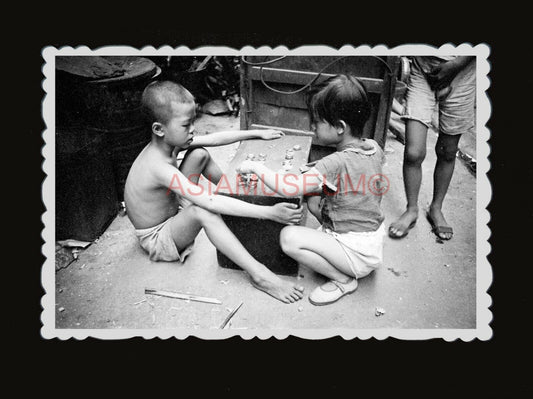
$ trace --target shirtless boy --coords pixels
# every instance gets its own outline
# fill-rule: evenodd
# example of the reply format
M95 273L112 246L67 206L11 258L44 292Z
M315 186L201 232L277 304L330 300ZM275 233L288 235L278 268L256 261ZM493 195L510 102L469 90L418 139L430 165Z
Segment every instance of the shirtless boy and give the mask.
M268 219L285 224L298 224L302 215L302 209L291 203L281 203L271 206L258 206L229 197L212 193L197 184L201 174L216 185L222 177L222 172L203 147L223 145L246 139L257 138L268 140L279 138L283 132L272 130L259 130L220 132L202 136L193 136L196 108L193 95L179 84L172 82L154 82L147 86L142 95L142 105L151 125L151 141L143 150L132 165L126 181L124 197L128 216L136 230L141 246L154 261L183 261L191 251L196 237L203 227L214 246L248 273L254 286L283 302L290 303L300 300L303 296L303 288L280 278L252 257L225 224L220 214ZM187 151L179 167L177 165L177 154L183 150Z

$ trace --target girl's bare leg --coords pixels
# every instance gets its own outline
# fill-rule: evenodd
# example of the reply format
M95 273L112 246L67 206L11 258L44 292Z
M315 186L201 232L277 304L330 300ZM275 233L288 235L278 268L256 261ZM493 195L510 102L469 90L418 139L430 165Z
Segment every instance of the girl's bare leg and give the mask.
M286 254L307 267L333 280L345 283L350 280L351 277L355 277L349 265L348 261L340 243L333 237L328 234L310 228L298 226L287 226L281 232L280 240L282 249Z

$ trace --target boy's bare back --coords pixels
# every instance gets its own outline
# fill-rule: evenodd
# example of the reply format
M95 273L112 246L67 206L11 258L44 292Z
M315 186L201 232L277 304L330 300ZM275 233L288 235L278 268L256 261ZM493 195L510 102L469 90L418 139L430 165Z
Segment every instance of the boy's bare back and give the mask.
M177 165L177 161L175 157L167 157L149 144L139 155L132 165L126 181L124 195L127 212L132 223L136 229L141 229L155 226L163 222L177 213L179 204L177 195L173 191L168 189L171 182L162 182L157 171L164 167L173 166L178 172Z

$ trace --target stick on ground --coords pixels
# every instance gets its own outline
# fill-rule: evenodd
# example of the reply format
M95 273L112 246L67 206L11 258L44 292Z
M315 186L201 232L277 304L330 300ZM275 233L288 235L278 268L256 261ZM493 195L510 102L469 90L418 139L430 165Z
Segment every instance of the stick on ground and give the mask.
M173 298L178 299L194 301L208 303L217 304L221 304L222 302L216 299L212 298L202 297L194 295L185 294L167 291L156 290L150 289L145 289L145 294L148 294Z
M230 320L243 304L243 302L241 302L226 318L222 324L221 324L219 328L222 329L224 329L227 324Z

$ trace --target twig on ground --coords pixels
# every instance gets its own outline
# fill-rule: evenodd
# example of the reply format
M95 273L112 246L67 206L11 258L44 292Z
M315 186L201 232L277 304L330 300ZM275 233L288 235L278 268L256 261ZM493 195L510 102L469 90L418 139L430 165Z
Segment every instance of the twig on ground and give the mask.
M224 329L230 320L243 304L243 302L241 302L226 318L220 326L219 329Z
M167 291L163 291L150 289L145 289L145 294L147 294L168 297L178 299L194 301L208 303L217 304L221 304L221 301L213 298L202 297L194 295L185 294Z

